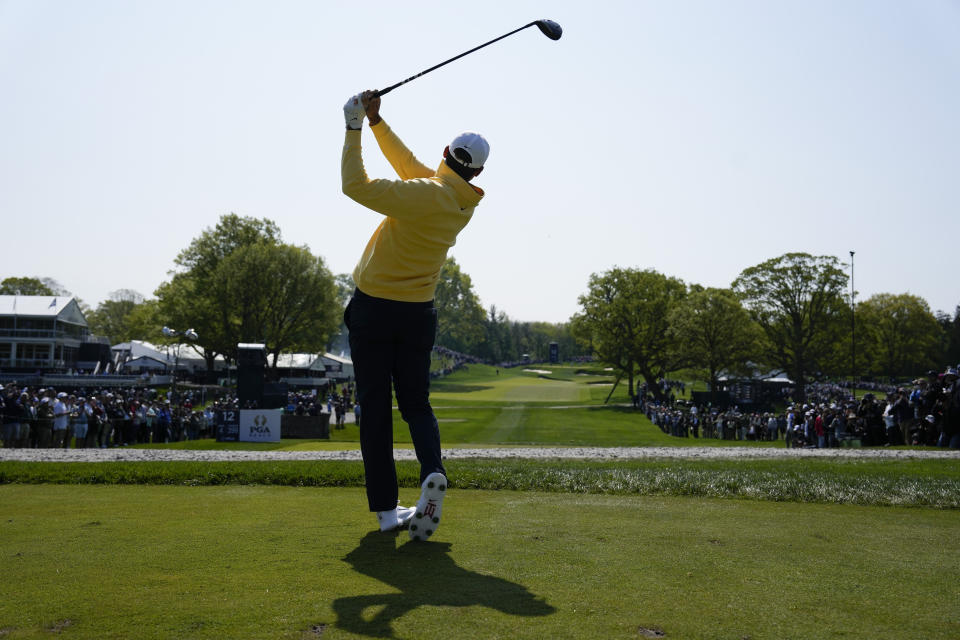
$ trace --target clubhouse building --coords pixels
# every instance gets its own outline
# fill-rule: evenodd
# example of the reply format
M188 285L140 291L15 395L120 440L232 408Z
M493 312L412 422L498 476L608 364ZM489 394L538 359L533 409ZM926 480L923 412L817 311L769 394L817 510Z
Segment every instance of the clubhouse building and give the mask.
M82 347L86 344L100 345L90 334L87 322L76 300L68 296L38 296L0 295L0 370L7 372L63 372L78 369L89 351L99 352L99 347L92 350ZM95 356L89 363L92 369L98 363Z

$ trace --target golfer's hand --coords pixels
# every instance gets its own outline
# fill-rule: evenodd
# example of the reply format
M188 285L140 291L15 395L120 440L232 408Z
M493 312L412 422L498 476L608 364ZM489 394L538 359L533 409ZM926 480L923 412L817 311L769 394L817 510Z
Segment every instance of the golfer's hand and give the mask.
M381 120L379 113L381 98L375 95L376 91L374 90L366 90L361 95L361 100L367 117L371 126L378 124Z
M361 129L365 113L364 109L361 103L361 94L357 94L349 99L344 106L344 115L347 129L356 130Z

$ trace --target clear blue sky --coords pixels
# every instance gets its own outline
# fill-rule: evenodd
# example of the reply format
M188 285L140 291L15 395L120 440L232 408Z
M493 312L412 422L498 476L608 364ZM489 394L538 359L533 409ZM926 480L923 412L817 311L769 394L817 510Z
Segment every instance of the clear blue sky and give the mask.
M486 171L477 181L488 194L451 253L472 278L480 300L522 320L565 321L576 310L590 274L617 266L647 268L707 286L727 286L745 268L792 250L839 256L845 263L856 250L856 286L861 300L875 293L911 293L950 313L960 301L960 4L955 0L742 1L402 3L397 2L0 0L0 212L3 224L0 276L52 277L93 306L121 287L152 295L189 241L227 212L273 219L288 242L309 245L335 273L350 272L379 218L341 195L339 179L343 102L358 89L384 87L539 17L553 18L565 28L557 43L531 28L384 96L382 115L422 160L432 166L451 137L466 128L484 132L492 147ZM371 176L394 177L369 137L365 155Z

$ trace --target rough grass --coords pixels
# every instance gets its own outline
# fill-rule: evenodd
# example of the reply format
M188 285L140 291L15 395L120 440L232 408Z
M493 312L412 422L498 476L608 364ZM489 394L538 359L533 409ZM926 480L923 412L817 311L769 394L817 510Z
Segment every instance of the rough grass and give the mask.
M574 460L448 460L447 464L452 487L482 490L518 490L560 493L738 498L767 501L926 507L960 509L960 466L951 460L904 460L884 461L816 460L634 460L610 462ZM322 487L363 487L363 472L361 463L340 461L285 461L281 462L154 462L48 463L6 462L0 465L0 483L212 485L272 485ZM404 487L417 488L419 468L412 462L398 462L399 483Z

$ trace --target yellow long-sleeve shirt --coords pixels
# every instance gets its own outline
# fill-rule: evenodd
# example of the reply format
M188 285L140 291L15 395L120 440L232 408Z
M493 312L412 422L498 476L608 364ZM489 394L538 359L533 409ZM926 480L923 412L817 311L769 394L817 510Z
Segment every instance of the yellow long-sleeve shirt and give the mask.
M443 263L459 232L471 219L474 209L483 197L483 191L464 180L442 162L436 172L419 162L383 120L371 128L384 155L401 180L368 179L362 160L360 130L347 130L342 155L342 191L351 199L386 216L371 237L353 273L354 282L360 290L371 296L406 302L426 302L432 300Z

